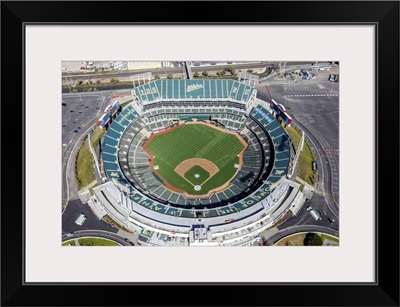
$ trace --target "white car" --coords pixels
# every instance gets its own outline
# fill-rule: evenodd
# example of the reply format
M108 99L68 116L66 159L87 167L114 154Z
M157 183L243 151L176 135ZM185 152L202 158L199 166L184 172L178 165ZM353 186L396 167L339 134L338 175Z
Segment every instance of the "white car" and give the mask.
M307 211L309 211L313 209L311 208L313 207L309 206L307 207Z

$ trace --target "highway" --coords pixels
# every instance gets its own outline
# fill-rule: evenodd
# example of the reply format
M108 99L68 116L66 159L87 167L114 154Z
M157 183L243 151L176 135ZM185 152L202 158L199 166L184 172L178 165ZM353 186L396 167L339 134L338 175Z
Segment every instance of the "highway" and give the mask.
M133 75L143 73L150 72L154 75L157 74L161 75L170 74L179 74L186 75L186 68L183 66L179 67L167 67L163 68L147 69L133 70L113 72L101 73L91 73L73 74L65 72L64 71L62 80L63 84L72 81L79 80L107 78L125 78L129 79ZM256 63L250 64L246 63L238 64L232 64L236 70L243 69L259 68L270 67L274 66L274 62L264 62L260 63ZM223 69L229 65L225 64L223 65L193 66L190 66L190 70L193 72L201 72L205 70L210 72L213 71L217 71Z
M135 244L128 239L120 236L114 233L100 230L83 230L79 231L76 231L72 233L62 235L62 242L69 241L67 240L77 239L85 237L103 238L112 240L124 246L134 246Z

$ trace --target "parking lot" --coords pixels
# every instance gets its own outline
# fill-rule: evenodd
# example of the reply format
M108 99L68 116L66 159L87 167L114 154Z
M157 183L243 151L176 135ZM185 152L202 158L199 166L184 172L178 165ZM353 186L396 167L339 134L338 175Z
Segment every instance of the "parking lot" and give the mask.
M325 151L319 153L321 160L326 161L330 164L332 176L332 193L335 199L339 201L339 82L333 82L329 81L329 74L339 74L339 66L334 66L329 70L322 71L315 69L307 72L312 73L316 76L308 80L297 77L297 83L291 77L284 80L275 80L267 82L268 90L272 97L276 102L281 103L286 107L288 113L293 115L300 123L307 127L310 132L317 138ZM265 89L261 88L263 96L269 95Z
M102 94L63 95L62 100L63 105L62 108L62 131L62 171L62 195L63 199L66 199L68 194L67 190L70 189L70 196L75 194L76 192L72 187L68 187L66 181L66 172L68 163L74 163L73 159L69 159L74 149L78 149L75 146L80 137L87 133L89 129L97 120L103 112L105 107L111 102L111 93L104 93ZM68 168L71 174L67 175L70 177L70 185L74 182L73 165Z

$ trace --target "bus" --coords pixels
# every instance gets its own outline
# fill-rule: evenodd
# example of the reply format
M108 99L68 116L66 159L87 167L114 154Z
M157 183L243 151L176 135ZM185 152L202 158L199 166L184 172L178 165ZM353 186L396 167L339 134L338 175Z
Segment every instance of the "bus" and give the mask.
M320 216L319 212L314 209L310 210L312 211L309 211L312 216L315 220L321 220L321 216Z

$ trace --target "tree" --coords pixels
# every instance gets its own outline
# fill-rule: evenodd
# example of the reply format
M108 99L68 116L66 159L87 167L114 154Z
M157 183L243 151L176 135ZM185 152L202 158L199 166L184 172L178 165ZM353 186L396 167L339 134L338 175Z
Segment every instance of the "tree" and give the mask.
M73 93L77 93L78 91L77 87L76 89L75 87L72 91Z
M102 82L99 80L97 80L96 83L99 84Z
M304 246L320 246L323 244L323 240L322 239L318 234L314 233L307 233L304 240Z
M160 77L157 73L154 77L156 80L159 79L160 79Z
M226 74L226 70L222 70L221 73L222 76L225 76Z
M202 74L202 75L206 77L210 74L206 71L203 71Z
M119 81L119 80L115 78L111 78L110 81L112 83L118 83Z
M173 75L172 74L168 74L167 77L168 79L172 79L173 77Z
M76 83L76 85L80 85L84 82L81 80L77 80Z
M253 69L248 69L247 71L248 73L252 73L253 71Z
M92 92L93 90L90 86L88 89L87 87L87 92Z
M235 69L233 65L230 65L226 67L225 70L229 72L231 72L235 70Z
M193 78L199 78L200 76L201 75L197 72L195 72L193 76L195 77Z

